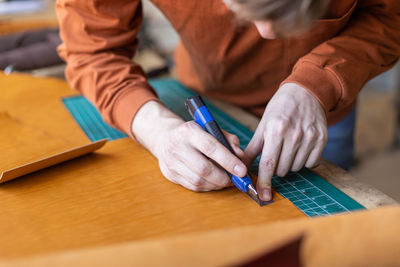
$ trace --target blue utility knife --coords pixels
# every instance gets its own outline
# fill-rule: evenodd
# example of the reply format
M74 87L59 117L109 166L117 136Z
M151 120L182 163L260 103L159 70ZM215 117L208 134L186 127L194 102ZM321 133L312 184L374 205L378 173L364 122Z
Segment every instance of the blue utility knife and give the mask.
M194 119L196 123L200 125L203 129L214 137L228 149L232 154L236 155L232 148L226 139L220 128L217 123L212 116L204 102L200 96L196 95L189 98L184 102L190 114ZM228 173L234 185L241 191L246 193L251 198L261 206L271 203L270 201L261 201L256 190L249 175L242 177L238 177L230 173Z

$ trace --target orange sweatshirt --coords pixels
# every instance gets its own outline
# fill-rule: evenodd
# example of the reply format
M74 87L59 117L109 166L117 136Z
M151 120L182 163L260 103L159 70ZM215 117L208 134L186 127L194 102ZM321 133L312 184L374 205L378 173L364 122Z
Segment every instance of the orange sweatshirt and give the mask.
M392 67L400 54L400 0L332 0L327 14L307 33L300 36L286 39L266 40L261 38L253 25L239 26L232 13L221 0L152 0L154 4L164 13L178 33L181 40L176 52L177 76L182 83L206 96L210 96L231 102L261 117L267 103L282 83L297 83L311 92L320 102L327 113L328 123L332 124L345 116L350 111L360 90L367 81ZM147 101L157 99L140 66L131 61L138 44L136 37L142 20L142 9L140 0L58 0L56 6L63 43L59 48L59 53L67 62L66 76L72 87L78 90L96 105L107 122L131 135L130 125L138 109Z

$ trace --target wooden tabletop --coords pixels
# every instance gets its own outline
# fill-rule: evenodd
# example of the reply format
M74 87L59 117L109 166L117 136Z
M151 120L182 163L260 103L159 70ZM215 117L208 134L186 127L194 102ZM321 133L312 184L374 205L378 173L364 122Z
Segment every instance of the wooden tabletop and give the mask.
M4 245L0 251L0 260L25 257L31 255L51 253L59 251L109 245L184 234L282 221L297 218L305 218L304 214L287 199L278 194L274 194L272 204L260 207L244 194L232 187L217 191L196 193L170 182L163 177L156 158L132 139L124 138L109 142L95 153L71 160L15 179L0 185L0 213L0 242ZM2 93L0 100L0 112L3 112L3 120L14 127L0 127L3 136L17 137L17 145L3 147L15 157L12 163L25 164L21 156L31 155L33 161L46 159L36 157L32 152L39 151L53 153L53 147L45 146L45 142L51 145L55 139L64 144L78 144L89 141L62 103L61 98L75 93L65 81L19 74L6 75L0 72L0 86ZM7 142L7 138L0 139L0 143Z
M398 202L392 198L370 185L362 182L353 176L348 172L328 161L322 158L320 165L312 170L345 193L364 206L368 209L370 209L382 206L389 205L398 204ZM252 114L230 104L216 100L211 99L210 101L215 105L253 131L255 131L260 119Z
M140 242L148 240L212 231L221 231L227 236L227 229L249 227L266 224L279 223L289 220L305 218L304 214L289 201L278 194L274 194L274 203L263 207L256 205L244 194L233 188L199 194L185 189L166 180L159 169L157 161L149 152L129 138L108 142L104 147L93 154L24 176L1 185L0 190L1 207L0 211L4 216L0 216L0 243L5 244L0 252L0 266L2 261L21 259L32 256L107 246L118 246L127 242ZM39 130L49 136L56 136L68 143L82 142L87 139L63 106L60 98L74 93L64 81L46 78L37 78L27 75L5 75L0 72L0 86L2 93L0 100L0 110L6 111L11 119L22 127ZM359 182L344 171L324 161L315 171L343 191L368 208L394 203L394 201L382 193ZM237 109L218 103L213 103L254 130L258 120ZM28 142L31 138L27 135L27 145L44 147L40 144ZM237 243L234 248L242 250L243 243ZM209 255L212 248L201 248ZM57 258L56 262L67 262ZM299 229L295 222L293 229ZM180 255L184 255L184 250L180 250ZM87 259L97 259L90 255ZM15 152L18 153L18 147L14 147ZM279 243L273 242L274 247Z
M368 209L386 205L397 204L395 200L385 194L372 186L364 183L354 177L349 173L337 166L331 163L326 160L322 160L320 165L312 170ZM239 108L223 102L211 99L214 105L218 107L250 129L255 131L259 121L259 118ZM25 76L15 78L5 79L6 76L1 75L7 86L20 87L27 78L30 82L34 80L38 87L42 87L48 83L62 84L63 89L62 92L64 95L76 93L69 89L65 82L59 81L53 79L29 78ZM32 120L39 124L44 124L43 120L40 120L40 112L31 113L28 105L24 105L23 108L20 108L15 112L28 115L30 120ZM72 125L67 129L73 129L73 132L65 131L62 132L63 138L68 139L72 137L75 140L81 140L85 139L84 134L80 131L74 130L78 127L75 123L74 128ZM48 103L56 103L48 100L58 97L61 92L53 91L49 91L46 96L46 105L51 105ZM72 123L64 118L66 115L61 119L66 123ZM41 107L43 106L42 100L36 104ZM10 101L6 101L7 105L12 105Z

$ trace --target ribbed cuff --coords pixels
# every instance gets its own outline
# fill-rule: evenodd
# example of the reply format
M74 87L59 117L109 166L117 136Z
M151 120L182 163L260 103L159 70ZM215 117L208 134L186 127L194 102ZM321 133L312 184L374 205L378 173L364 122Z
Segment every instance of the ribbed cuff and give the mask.
M113 121L116 127L124 132L134 139L135 139L132 132L131 127L134 118L138 111L143 105L149 101L153 100L160 102L156 95L153 89L148 85L141 85L141 88L134 88L125 92L118 97L114 105L112 115Z
M304 61L297 63L293 70L292 74L291 74L282 82L280 86L287 83L295 83L301 86L307 90L317 98L321 104L325 111L327 113L334 110L339 103L342 96L342 86L338 77L330 70L326 68L321 68L310 62Z

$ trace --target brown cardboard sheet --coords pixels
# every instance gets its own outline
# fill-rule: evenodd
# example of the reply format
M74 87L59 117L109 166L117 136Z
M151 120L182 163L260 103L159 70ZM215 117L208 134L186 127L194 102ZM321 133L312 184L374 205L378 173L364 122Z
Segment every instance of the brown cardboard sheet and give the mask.
M0 167L0 184L41 169L90 153L104 145L107 140L103 140L93 143L88 143L84 145L77 146L57 137L52 135L44 130L32 128L17 120L10 117L9 113L0 112Z
M63 105L61 100L61 96L76 94L65 82L55 79L36 78L31 76L18 74L6 75L0 71L0 88L1 92L0 103L0 183L2 183L21 176L94 151L102 146L107 141L103 140L92 144Z
M275 194L275 203L268 206L260 207L245 194L234 188L230 188L220 191L201 193L192 192L168 181L161 174L156 160L150 153L129 138L110 142L95 153L27 175L22 179L17 179L4 184L0 188L1 210L0 223L0 243L5 244L0 251L0 259L22 257L29 255L48 253L57 251L108 245L133 241L171 236L187 233L253 225L269 222L280 221L305 216L290 201Z
M65 266L180 266L234 266L250 262L267 254L279 247L297 240L302 236L300 247L300 256L301 266L319 267L382 266L400 266L400 223L400 208L395 206L372 210L315 219L296 219L264 224L242 226L234 228L186 234L178 236L141 240L113 245L45 254L31 257L0 260L0 266L52 266L56 267ZM270 266L270 261L258 266ZM273 266L282 266L281 263Z

